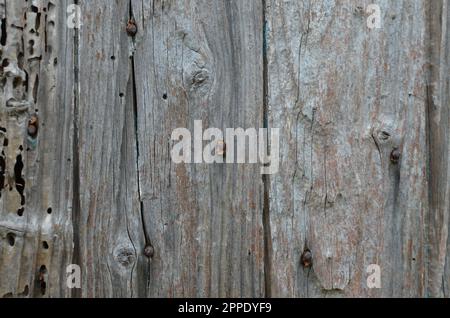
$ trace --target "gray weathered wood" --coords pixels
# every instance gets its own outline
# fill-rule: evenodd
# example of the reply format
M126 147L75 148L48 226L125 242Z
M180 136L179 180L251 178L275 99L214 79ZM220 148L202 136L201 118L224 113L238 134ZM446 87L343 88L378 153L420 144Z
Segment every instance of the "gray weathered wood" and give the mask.
M72 187L73 103L74 77L73 66L73 32L66 27L66 15L67 1L0 1L0 16L6 42L1 45L0 95L1 157L0 238L0 297L38 297L45 296L62 297L70 295L70 291L66 288L64 274L66 266L72 262ZM29 136L28 131L29 122L33 117L38 118L37 136Z
M428 297L449 297L450 280L449 193L449 0L378 0L382 15L381 29L368 29L366 8L373 1L255 0L0 0L0 297ZM194 120L202 120L204 128L281 128L279 173L262 177L259 164L174 164L170 158L172 130L183 127L193 131ZM66 284L66 266L77 263L82 269L82 288L70 290ZM368 289L366 268L371 264L381 265L382 289ZM82 26L73 28L72 4L80 5ZM312 253L312 268L304 268L300 258L306 249ZM137 24L137 36L127 34L126 27L131 18ZM396 147L402 155L398 163L393 163L390 156Z
M369 2L349 1L332 3L316 1L269 1L267 7L269 107L270 125L283 127L281 147L281 173L270 179L270 224L272 244L270 252L272 294L280 296L296 297L315 296L414 296L441 295L444 259L447 254L446 241L448 225L447 179L448 141L428 126L429 104L428 88L429 36L427 23L437 16L425 1L379 1L383 23L381 29L368 29L365 9ZM448 75L444 64L436 65L440 98L440 111L444 117L436 125L445 133L448 129ZM366 282L366 267L377 263L382 269L382 289L368 289ZM434 163L434 155L442 157L430 174L442 184L430 187L439 211L429 209L428 160ZM300 257L305 249L311 250L314 264L312 270L301 268ZM401 151L401 161L394 165L389 158L396 147ZM444 32L437 41L448 54L448 34ZM446 16L449 10L446 1L432 4ZM444 52L439 52L442 64L448 61ZM429 263L440 268L435 270L427 268ZM433 26L441 31L439 21Z
M435 297L450 297L449 287L450 283L449 261L450 253L450 238L448 234L450 221L449 217L450 209L450 192L449 183L450 169L449 165L450 109L449 89L450 61L450 26L449 22L450 12L449 1L431 1L427 7L428 20L429 48L429 75L427 97L429 152L429 193L430 207L428 223L428 239L427 244L429 256L429 295Z
M263 196L262 181L258 166L252 165L198 164L174 165L169 155L173 144L170 140L171 132L177 127L185 127L193 131L194 120L202 120L204 127L216 127L223 130L227 127L257 128L263 126L263 25L261 1L181 1L146 1L133 1L133 11L140 30L136 39L136 49L134 53L139 155L140 196L148 243L154 247L155 255L150 264L148 296L210 296L257 297L264 296L263 236L262 219Z

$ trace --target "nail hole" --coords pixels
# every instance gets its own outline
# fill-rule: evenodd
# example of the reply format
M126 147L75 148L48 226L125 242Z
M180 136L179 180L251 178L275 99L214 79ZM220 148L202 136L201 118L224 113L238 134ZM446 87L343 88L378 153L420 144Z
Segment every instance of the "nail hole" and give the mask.
M167 100L168 96L167 94L163 94L162 98L165 100Z
M111 60L115 61L113 60L115 60L115 56L113 56L115 55L111 56Z
M15 234L11 233L8 233L6 237L8 242L8 243L11 247L15 245Z
M52 209L50 206L47 210L47 213L50 214L52 213Z

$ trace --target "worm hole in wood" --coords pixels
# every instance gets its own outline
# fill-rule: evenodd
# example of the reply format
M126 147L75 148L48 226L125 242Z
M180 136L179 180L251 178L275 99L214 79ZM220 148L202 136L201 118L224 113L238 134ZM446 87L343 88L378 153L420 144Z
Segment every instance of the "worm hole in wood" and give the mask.
M6 166L5 155L3 151L2 154L0 156L0 197L1 199L2 191L4 189L5 183L5 176Z
M15 245L15 236L16 238L15 234L11 233L8 233L6 237L8 242L8 243L11 247Z
M7 37L6 26L6 18L2 18L4 19L1 19L1 29L0 44L3 46L7 45L6 44Z
M22 170L23 172L24 165L22 161L22 155L19 154L16 158L16 162L14 168L14 172L16 188L21 197L21 205L25 205L25 198L24 193L25 185L25 181L22 175ZM22 150L20 149L22 152L23 148L21 145Z
M45 276L47 273L47 269L45 265L42 265L39 270L39 283L40 291L42 295L45 295L46 291L46 286Z

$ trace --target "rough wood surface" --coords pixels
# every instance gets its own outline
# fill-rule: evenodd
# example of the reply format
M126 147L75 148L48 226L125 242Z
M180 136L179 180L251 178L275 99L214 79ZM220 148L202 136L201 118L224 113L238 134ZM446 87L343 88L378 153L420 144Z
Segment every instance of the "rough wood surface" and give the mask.
M149 282L148 295L153 296L228 296L233 297L250 296L257 297L264 296L264 288L262 206L262 179L257 165L194 164L188 165L173 165L170 155L172 144L170 137L172 130L183 126L193 131L194 120L203 120L203 127L216 127L224 130L228 127L257 128L263 126L263 25L261 1L180 1L175 1L133 2L133 14L141 31L135 40L134 62L136 99L139 186L147 243L154 247L155 255L149 265Z
M382 29L369 29L366 24L365 5L355 1L324 3L317 1L286 2L268 1L268 68L270 125L283 127L281 146L282 171L271 178L270 222L272 243L271 254L272 287L274 294L285 296L425 296L427 252L426 222L428 213L427 154L427 128L426 17L425 1L385 1L380 3L383 14ZM383 285L381 289L367 289L365 268L371 264L377 264L382 268ZM300 256L306 248L312 251L314 263L312 272L299 266ZM402 153L399 164L392 164L390 157L396 147Z
M450 107L449 92L449 4L447 0L378 0L383 21L380 29L367 28L369 0L324 1L304 0L91 0L0 0L0 297L450 297L450 239L448 232L450 207L449 166ZM281 128L280 168L277 174L261 176L259 164L174 164L170 156L172 131L180 126L193 131L194 120L202 120L203 128ZM78 263L82 272L82 289L68 289L66 266ZM382 288L369 289L366 269L371 263L381 266ZM68 27L73 18L69 5L79 5L82 24L79 28ZM312 267L301 264L305 250L312 254ZM127 34L126 25L135 20L137 35ZM399 151L399 162L392 159L392 151Z
M52 1L0 1L0 15L2 19L2 42L1 53L2 67L0 73L1 82L0 89L1 162L0 183L1 192L0 203L0 297L45 296L65 297L70 294L63 280L66 266L72 263L72 175L72 162L74 91L73 55L74 43L72 33L65 26L67 1L58 1L58 6ZM28 133L33 117L39 120L34 126L38 128L37 135Z

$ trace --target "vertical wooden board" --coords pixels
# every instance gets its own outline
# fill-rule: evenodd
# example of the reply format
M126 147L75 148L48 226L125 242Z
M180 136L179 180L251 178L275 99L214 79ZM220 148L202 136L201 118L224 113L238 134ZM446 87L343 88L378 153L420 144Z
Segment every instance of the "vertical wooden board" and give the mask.
M426 220L428 208L426 110L426 1L375 1L381 8L382 24L380 29L368 29L366 8L371 1L267 1L269 126L282 128L280 173L270 178L270 225L272 240L270 255L271 287L273 296L303 297L308 296L424 296L426 287ZM366 269L371 263L381 266L382 289L368 289ZM306 248L313 254L313 269L302 268L300 258ZM391 154L396 147L402 155L398 163L391 162Z
M450 281L449 261L450 253L450 238L448 234L450 218L450 189L449 185L450 169L449 163L450 109L450 101L449 96L450 88L449 71L450 61L450 8L448 0L433 1L428 4L428 26L430 61L430 77L428 83L428 115L430 178L430 211L428 222L429 241L427 245L429 253L429 273L428 277L429 291L429 297L450 297L449 291Z
M70 162L72 155L73 85L73 30L66 27L66 12L69 1L35 1L2 0L0 4L0 15L2 26L0 81L0 142L1 146L0 167L0 297L68 297L70 293L65 284L65 268L71 262L72 242L71 207L72 199L72 167Z
M78 60L78 77L77 128L75 135L78 140L75 156L78 174L74 191L78 207L74 221L78 232L74 247L75 261L82 267L83 281L80 297L144 297L146 280L144 268L146 261L143 255L145 241L143 233L138 195L135 137L133 114L133 87L131 61L130 57L132 41L126 31L129 14L129 1L101 1L80 1L83 24L79 31Z
M203 128L216 127L220 129L263 127L263 10L261 1L156 1L133 1L133 12L139 26L134 56L136 81L140 194L148 241L154 248L154 256L151 260L148 295L155 297L211 297L236 296L257 297L264 296L264 244L262 220L263 188L259 165L209 164L174 164L171 159L171 133L176 128L187 128L193 133L194 120L202 120Z

